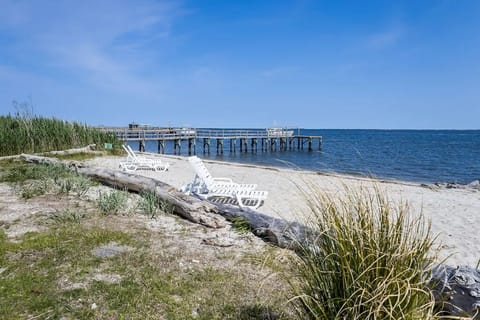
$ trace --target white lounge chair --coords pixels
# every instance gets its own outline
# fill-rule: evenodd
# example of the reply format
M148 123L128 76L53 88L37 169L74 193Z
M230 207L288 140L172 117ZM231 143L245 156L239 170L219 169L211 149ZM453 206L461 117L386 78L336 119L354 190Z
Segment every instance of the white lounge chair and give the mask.
M185 192L195 194L204 199L219 198L226 198L235 199L240 207L250 207L256 209L261 206L268 196L268 192L255 190L257 186L256 184L239 184L234 182L228 178L213 178L201 159L195 156L193 156L188 158L188 159L196 174L193 182L181 189Z
M229 188L233 187L237 189L248 190L255 190L257 186L256 184L239 184L232 181L232 179L220 177L214 178L210 173L201 159L196 156L192 156L187 159L194 169L196 176L194 181L196 186L201 188L205 188L210 190L217 189Z
M121 145L127 153L127 160L120 163L120 168L125 171L133 171L143 169L158 171L165 171L169 169L170 164L162 161L158 159L147 158L142 156L137 156L130 146Z

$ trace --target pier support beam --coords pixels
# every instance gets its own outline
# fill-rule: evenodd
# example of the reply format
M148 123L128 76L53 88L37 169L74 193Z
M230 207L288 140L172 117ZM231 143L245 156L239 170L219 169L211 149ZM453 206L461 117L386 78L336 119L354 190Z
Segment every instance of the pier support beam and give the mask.
M217 155L222 154L223 154L224 144L224 140L222 139L216 139L216 143Z
M160 154L164 154L165 152L165 140L158 140L158 153Z
M275 138L271 138L270 141L270 151L276 151L276 142L277 142Z
M175 139L174 142L174 154L177 154L177 149L178 151L179 156L181 153L181 139Z
M280 151L286 151L287 149L287 144L286 139L288 138L279 138L280 144Z
M204 155L206 152L206 150L209 155L210 153L210 139L208 138L204 138L203 141L203 151Z
M257 151L257 140L256 138L252 138L251 141L251 152L253 153Z
M241 138L239 139L240 141L240 152L248 152L248 138Z
M313 139L314 138L310 137L308 139L308 150L309 152L313 151L312 145L313 141Z
M232 139L230 139L230 152L236 153L236 139L234 138Z
M140 140L139 143L139 152L145 152L145 142L146 144L145 140Z
M191 155L193 153L195 156L196 152L196 139L194 138L189 138L188 141L188 154ZM192 150L193 148L193 151Z

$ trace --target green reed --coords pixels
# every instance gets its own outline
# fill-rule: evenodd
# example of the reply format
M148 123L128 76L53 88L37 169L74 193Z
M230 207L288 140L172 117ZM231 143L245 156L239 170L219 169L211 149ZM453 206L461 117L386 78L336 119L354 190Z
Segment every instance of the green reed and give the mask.
M53 118L48 118L25 114L16 113L15 115L0 116L0 156L13 155L23 153L33 153L46 152L54 150L61 150L95 144L101 147L105 143L113 143L118 145L118 141L114 135L107 133L86 125L75 122L68 122Z

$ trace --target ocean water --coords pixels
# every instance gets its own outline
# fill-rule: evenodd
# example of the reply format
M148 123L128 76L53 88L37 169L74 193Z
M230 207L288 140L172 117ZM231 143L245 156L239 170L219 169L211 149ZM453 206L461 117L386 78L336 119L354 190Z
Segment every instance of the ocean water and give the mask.
M249 148L248 153L239 153L238 146L235 153L229 151L229 143L225 141L223 155L217 155L215 143L212 139L211 154L203 154L202 143L198 140L196 150L197 155L203 158L271 166L297 168L322 172L333 172L363 176L371 176L383 179L390 179L424 183L449 182L467 184L475 180L480 180L480 130L359 130L301 129L299 134L308 135L323 135L323 146L321 151L317 150L316 142L314 142L314 151L310 152L306 150L296 151L270 151L264 152L259 150L253 154ZM157 152L157 142L147 142L146 151L151 152ZM173 145L167 143L166 154L173 154ZM188 149L185 143L180 154L187 155ZM138 143L131 143L133 149L138 149Z

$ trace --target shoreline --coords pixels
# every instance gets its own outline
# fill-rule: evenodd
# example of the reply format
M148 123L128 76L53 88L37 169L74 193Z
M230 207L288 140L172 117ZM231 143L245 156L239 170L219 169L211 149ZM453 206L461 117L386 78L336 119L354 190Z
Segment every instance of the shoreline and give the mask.
M476 228L480 223L480 190L471 188L453 188L430 186L401 181L391 181L343 175L321 173L313 171L288 169L204 159L205 164L213 177L227 177L238 183L254 183L258 185L257 190L264 190L269 192L267 200L257 211L262 213L291 221L302 221L309 213L309 208L304 197L315 196L315 191L334 196L343 195L350 190L354 191L361 189L371 190L377 188L386 195L393 205L407 201L413 215L421 213L431 222L432 230L432 237L438 236L436 244L442 244L442 249L439 258L444 259L455 253L445 263L452 266L461 265L475 266L480 256L480 237ZM184 185L193 181L194 171L184 156L145 153L145 155L158 158L170 163L170 169L166 172L158 172L139 170L134 173L155 178L172 186L179 189ZM114 169L118 169L118 164L125 157L100 157L87 161L92 165Z
M235 161L235 158L221 160L213 159L209 157L203 158L202 155L197 154L204 162L221 163L229 163L240 166L264 168L265 169L272 169L300 171L310 172L322 175L346 178L347 179L359 179L383 181L390 183L396 183L412 185L423 185L427 187L432 186L432 187L444 185L453 186L456 188L468 188L472 187L479 190L480 188L476 183L480 183L480 179L472 178L472 181L464 183L446 180L426 180L420 179L416 180L414 179L410 180L406 179L391 177L374 176L363 172L341 172L333 170L315 170L306 168L296 167L292 162L292 166L283 165L265 164L246 161L242 162ZM150 156L176 159L187 158L188 155L161 154L148 151L143 152L135 151L136 153ZM279 160L279 162L286 163L289 161Z
M472 185L480 180L472 180L472 182L465 184L453 182L444 182L440 181L436 182L429 182L411 181L392 178L378 177L369 177L359 173L358 175L331 171L318 171L300 168L296 169L282 166L266 165L242 162L217 160L206 158L202 158L203 162L208 163L228 165L229 164L240 167L251 168L255 168L276 171L288 171L309 173L323 176L339 178L349 180L358 180L365 181L397 184L430 188L458 188L480 190L480 186ZM146 156L181 160L189 157L185 155L175 155L159 154L151 152L135 152Z

